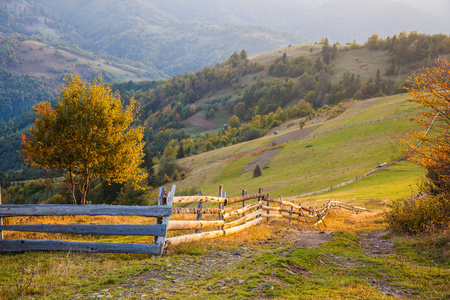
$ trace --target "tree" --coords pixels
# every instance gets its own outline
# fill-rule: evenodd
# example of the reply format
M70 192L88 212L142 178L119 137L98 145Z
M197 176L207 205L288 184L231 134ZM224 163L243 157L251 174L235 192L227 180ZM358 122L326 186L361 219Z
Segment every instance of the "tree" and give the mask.
M54 108L46 101L39 103L34 107L37 117L28 135L22 135L21 154L26 164L48 171L56 172L63 176L71 186L73 203L85 204L88 189L94 178L101 178L106 181L120 183L128 181L135 185L147 176L139 167L142 162L144 141L142 142L144 128L131 126L136 119L138 108L136 102L132 97L129 104L124 110L118 91L114 95L109 86L104 86L102 78L96 79L92 82L84 82L79 76L71 75L70 79L65 79L61 93ZM77 202L75 190L80 192L80 198Z
M240 53L240 55L241 59L247 60L246 59L248 58L248 54L247 50L243 49Z
M408 94L413 97L408 100L420 104L427 109L422 112L414 119L426 129L426 131L417 132L413 132L409 135L415 139L420 141L418 145L414 141L407 141L408 148L409 152L407 156L408 160L425 167L428 171L427 178L429 182L429 187L428 191L434 194L445 193L449 198L450 190L450 62L443 60L438 60L436 67L431 69L430 68L422 69L420 73L409 79L410 86L406 88Z
M239 128L241 125L239 119L236 115L232 115L234 116L230 117L229 122L228 120L228 125L230 129L235 128Z

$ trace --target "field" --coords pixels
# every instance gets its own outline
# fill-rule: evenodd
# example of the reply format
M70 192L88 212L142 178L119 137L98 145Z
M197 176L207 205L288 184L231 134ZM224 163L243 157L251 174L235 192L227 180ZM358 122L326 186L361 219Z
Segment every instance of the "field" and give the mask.
M391 200L417 193L416 183L425 171L406 161L401 161L355 182L327 192L294 200L304 206L319 206L332 199L366 207L370 211L356 216L333 212L325 220L325 224L310 230L307 226L293 222L273 222L254 227L242 233L218 239L179 245L171 248L160 258L129 254L89 254L73 252L59 253L54 252L0 253L0 299L89 299L101 298L124 299L388 299L404 298L423 299L449 299L450 253L450 241L448 231L419 237L395 236L387 230L384 215ZM187 175L186 179L175 182L178 193L202 190L205 195L217 195L218 184L223 184L229 197L240 195L243 188L254 194L261 187L274 198L294 196L330 187L378 168L378 164L395 161L402 156L403 147L400 141L404 133L418 127L406 116L417 112L417 106L408 102L403 95L350 102L343 113L331 120L325 112L308 121L305 127L312 129L301 139L294 141L300 120L295 120L293 126L285 123L260 139L181 159L179 163ZM283 147L262 170L262 176L253 179L253 171L242 172L247 165L262 153L275 147ZM71 240L86 241L153 242L145 237L112 237L70 236ZM92 221L115 223L120 220L115 218L107 220L99 218ZM282 144L271 146L274 141L287 133ZM90 221L78 218L70 222L82 224ZM145 221L134 219L127 222L135 223ZM17 221L31 223L30 218ZM12 233L6 233L6 237L13 237Z
M52 79L59 79L63 73L72 73L75 66L75 72L86 78L89 78L100 73L107 74L112 77L112 80L119 82L132 80L136 81L141 80L149 80L149 78L138 75L147 71L140 68L118 63L114 66L108 61L96 56L91 53L86 52L85 55L67 50L61 49L36 41L22 41L17 50L17 58L20 63L17 67L10 67L11 71L20 74L33 74L36 76L41 76Z
M400 141L408 131L419 127L408 119L407 115L415 113L417 106L407 101L403 95L392 96L349 103L345 112L333 119L327 121L327 115L318 116L306 123L304 130L312 127L316 128L304 138L296 141L284 140L283 149L262 170L263 176L253 178L253 171L243 172L245 166L255 159L266 147L287 134L295 137L295 132L300 131L298 125L300 120L294 120L294 126L283 125L270 131L266 136L257 140L231 146L180 160L180 165L187 175L185 180L176 182L178 190L195 187L207 194L215 194L219 184L223 184L228 195L239 195L243 188L252 192L262 188L273 196L289 197L327 188L356 177L377 168L378 164L393 162L402 157L402 145ZM412 191L408 188L424 173L421 169L406 162L381 171L380 178L385 178L384 174L394 177L400 176L399 182L392 186L393 180L378 183L369 177L365 179L367 183L364 187L365 191L356 183L332 192L329 197L345 189L351 198L392 200L401 197L409 196ZM276 130L280 131L279 136L272 133ZM351 189L356 189L359 191L352 194Z

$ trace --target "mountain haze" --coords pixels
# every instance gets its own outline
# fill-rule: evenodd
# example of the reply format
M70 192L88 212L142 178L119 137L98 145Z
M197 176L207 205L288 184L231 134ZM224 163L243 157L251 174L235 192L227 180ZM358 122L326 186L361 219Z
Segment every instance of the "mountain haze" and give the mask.
M19 4L3 0L0 3L2 18L1 31L6 34L16 32L27 35L38 33L50 41L76 46L89 51L101 53L146 64L150 68L154 68L163 72L161 76L152 79L158 79L186 72L194 71L214 64L227 58L234 52L246 49L252 54L274 49L293 44L305 43L306 39L294 34L259 25L218 22L182 21L152 5L152 1L108 1L104 0L84 1L64 1L46 0L35 2L24 0Z
M354 40L358 42L365 42L367 37L375 33L383 37L391 36L404 30L408 32L415 30L425 33L447 33L450 29L450 20L443 15L447 8L447 17L450 12L448 3L436 0L431 6L435 13L419 9L420 6L411 6L406 1L402 3L388 0L320 0L316 1L304 0L295 1L289 0L274 1L270 0L249 0L245 1L229 0L208 1L204 0L176 0L172 1L152 0L159 8L184 21L195 20L210 22L217 22L228 21L249 24L259 24L298 34L310 40L317 41L326 36L330 41L350 42Z

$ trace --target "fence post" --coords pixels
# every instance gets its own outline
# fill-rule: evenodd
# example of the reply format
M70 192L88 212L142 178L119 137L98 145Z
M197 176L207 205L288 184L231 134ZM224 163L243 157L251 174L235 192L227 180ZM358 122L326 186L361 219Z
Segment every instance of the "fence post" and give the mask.
M292 205L289 213L289 223L291 223L291 220L293 208ZM294 200L292 200L291 203L294 204Z
M165 204L167 201L167 192L165 187L160 187L159 191L158 200L158 206L165 205ZM163 220L163 217L157 217L156 220L156 224L162 224ZM154 240L156 245L157 244L161 242L160 241L161 237L157 236L156 235Z
M260 206L262 212L262 203L264 195L263 197L258 197L258 202ZM260 188L258 191L259 194L263 194L263 189ZM261 218L261 215L260 216Z
M198 212L197 215L196 220L198 221L202 220L202 214ZM198 207L197 207L198 209L202 209L202 202L198 202ZM195 233L201 233L201 229L195 229ZM199 191L199 196L203 196L202 191Z
M219 185L219 197L222 197L223 191L223 185ZM218 215L218 220L222 220L223 215L220 211ZM222 203L219 203L218 206L219 210L222 210ZM220 231L220 226L219 229Z
M270 202L268 201L266 202L267 206L270 206ZM269 193L267 193L267 197L269 200L270 197ZM267 222L271 221L270 220L270 219L271 218L267 217ZM268 214L270 214L270 210L268 208L267 213Z
M282 208L282 203L279 204L280 210L279 214L282 215L282 211L283 207ZM282 201L282 197L280 195L279 200ZM282 221L282 218L281 219Z
M0 226L4 225L3 224L3 219L4 218L0 217ZM0 240L3 239L3 233L0 229ZM1 191L1 185L0 188L0 205L2 204Z
M242 190L242 196L246 196L247 195L247 191L246 190ZM242 203L242 207L245 207L246 205L246 200L243 200ZM242 217L245 217L245 213L242 213Z
M220 203L219 205L221 206L221 210L223 210L224 212L225 203ZM226 198L226 192L222 192L222 197L225 198ZM221 226L220 229L223 230L224 228L224 226ZM222 213L222 218L220 219L224 220L223 215Z
M158 205L166 205L172 207L176 186L172 184L172 188L170 193L167 193L169 192L165 190L165 188L160 189L160 193L161 197L158 198ZM169 222L170 214L169 216L165 216L161 218L161 222L157 224L162 224L166 226L165 235L154 239L160 245L160 249L159 256L162 256L167 235L167 229Z

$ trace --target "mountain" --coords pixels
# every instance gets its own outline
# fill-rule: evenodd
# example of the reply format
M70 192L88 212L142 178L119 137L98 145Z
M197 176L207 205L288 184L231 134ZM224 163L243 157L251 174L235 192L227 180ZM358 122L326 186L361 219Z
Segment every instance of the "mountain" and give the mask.
M432 0L427 10L416 0L410 5L404 1L376 0L278 0L248 0L244 1L230 0L174 0L170 1L156 0L90 0L68 1L46 0L37 1L27 0L16 1L0 0L0 33L5 36L16 33L24 35L39 35L48 41L79 48L100 55L108 55L130 61L143 63L152 74L151 79L161 79L187 72L196 71L226 59L234 52L246 49L250 55L290 45L318 41L323 37L343 43L355 41L362 43L370 36L375 33L384 38L406 30L432 34L450 32L450 18L444 13L449 4L441 0Z
M305 39L293 33L284 32L260 25L217 22L182 21L171 15L157 8L148 0L133 1L105 0L81 1L66 1L44 0L37 2L26 0L16 3L0 0L1 32L5 34L16 32L23 34L38 34L48 40L79 47L92 52L105 54L129 60L144 63L147 67L159 70L164 74L151 79L158 79L186 72L198 70L206 66L210 66L229 57L233 52L245 49L253 54L293 44L306 43Z
M231 0L219 0L215 1L199 0L176 0L172 1L152 0L158 8L174 16L183 21L196 20L208 22L223 22L227 21L246 24L259 24L285 31L295 33L310 40L317 41L326 36L331 41L350 42L354 40L360 43L365 42L367 37L375 33L383 37L391 36L405 30L409 32L415 30L425 33L446 33L450 31L449 11L449 3L441 0L434 0L431 5L427 3L428 9L424 11L421 6L410 6L408 1L374 0L319 0L315 1L307 0L278 0L275 5L273 0L249 0L245 1ZM448 14L442 16L441 11Z
M445 35L408 34L403 32L394 38L384 39L373 36L365 46L354 43L344 45L328 44L325 39L321 44L293 45L251 56L245 51L233 54L226 60L211 67L206 67L199 71L177 75L163 82L125 82L112 84L113 91L119 90L125 103L133 96L141 105L139 123L145 126L145 142L151 156L161 158L163 153L174 153L169 147L180 146L179 157L192 155L233 144L255 139L290 118L314 114L314 110L331 109L332 115L339 114L344 103L352 99L360 100L399 93L407 77L423 66L433 66L434 58L440 56L449 59L450 47L450 38ZM30 116L21 116L0 127L1 166L4 171L21 169L21 165L17 155L19 137L30 124ZM221 134L221 128L234 116L235 123L243 124L241 129ZM28 50L32 53L45 50ZM63 56L69 54L61 51Z

